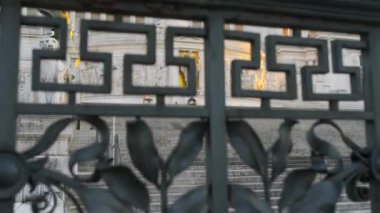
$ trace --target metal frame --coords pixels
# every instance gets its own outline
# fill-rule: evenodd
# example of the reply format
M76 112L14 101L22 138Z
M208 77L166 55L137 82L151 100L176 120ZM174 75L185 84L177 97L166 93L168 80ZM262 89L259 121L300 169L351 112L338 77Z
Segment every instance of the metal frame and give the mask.
M97 157L103 158L102 152L107 143L107 129L97 116L180 117L201 118L208 121L207 152L207 176L209 189L208 202L211 212L224 213L228 212L230 190L227 177L227 139L228 119L258 118L281 119L338 119L361 120L366 121L367 140L370 159L370 169L375 177L380 168L378 164L380 133L380 87L378 83L380 62L380 17L377 12L380 4L373 1L306 1L263 1L191 0L150 1L106 0L102 1L80 0L2 0L0 48L0 131L3 135L0 139L0 167L4 168L0 173L0 193L1 197L0 208L2 212L12 212L14 192L20 189L26 181L28 167L32 166L15 152L16 116L25 114L53 115L74 115L96 126L103 134L104 142L91 150L100 150ZM124 68L124 92L128 94L156 94L159 100L157 106L109 105L79 105L72 102L66 105L46 105L17 103L17 83L20 29L21 24L36 26L60 26L62 36L67 34L67 25L60 20L41 18L21 18L21 6L57 9L104 12L199 20L205 22L205 29L192 29L168 28L166 42L167 65L188 66L190 82L186 89L133 87L131 77L133 64L153 64L155 60L155 31L152 26L86 21L82 22L81 39L81 59L100 61L105 64L104 84L100 87L80 85L40 84L39 60L44 59L66 59L66 39L61 39L61 48L57 51L35 50L33 60L33 90L66 91L72 95L76 92L94 92L109 93L111 88L111 55L106 53L91 53L87 51L87 30L103 30L115 32L129 32L145 34L148 41L147 56L125 55ZM224 39L248 40L254 46L260 39L259 35L224 31L224 23L237 23L277 27L288 27L297 30L303 29L355 33L360 34L362 38L361 42L343 41L333 42L333 51L334 73L349 73L351 77L352 95L317 95L312 92L312 73L326 73L328 69L327 43L322 40L271 36L267 38L267 56L269 69L284 71L287 75L287 93L258 92L241 90L238 77L242 68L257 68L259 64L257 47L253 49L253 62L234 61L232 75L234 96L255 97L262 98L262 108L230 108L225 105ZM276 63L275 47L279 44L316 47L319 51L319 65L315 67L304 67L302 73L303 98L310 101L319 100L326 100L330 102L330 110L321 110L271 109L270 99L296 99L295 66ZM177 95L187 96L195 94L195 65L193 60L173 57L173 41L175 36L201 37L205 39L206 83L206 107L175 107L165 106L164 96ZM358 68L342 66L342 48L362 49L364 66L363 83L361 87ZM380 210L380 178L371 178L370 197L373 212ZM338 102L344 100L358 100L363 99L366 105L364 112L352 112L339 110ZM63 183L71 185L83 193L73 181L56 174L40 172L38 175L53 176ZM52 126L51 133L67 125L74 119L66 119ZM42 138L41 146L55 142ZM72 160L72 164L81 160L78 153ZM167 212L167 206L163 205L163 212ZM46 134L48 139L50 134L48 129ZM166 191L161 191L164 199Z

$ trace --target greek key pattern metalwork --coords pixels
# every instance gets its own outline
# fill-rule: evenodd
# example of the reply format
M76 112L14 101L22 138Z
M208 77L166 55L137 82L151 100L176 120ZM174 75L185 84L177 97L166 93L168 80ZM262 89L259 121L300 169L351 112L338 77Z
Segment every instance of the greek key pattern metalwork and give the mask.
M83 20L81 24L81 40L80 49L82 60L104 62L104 72L103 79L104 85L100 86L46 84L40 82L40 59L66 59L66 43L67 27L63 20L51 18L41 18L29 17L23 19L23 24L35 26L58 26L61 30L60 34L65 35L60 42L62 48L56 51L48 50L35 50L33 54L33 89L38 90L78 92L111 93L111 69L112 55L108 53L88 53L88 30L99 31L134 33L147 35L147 56L131 55L124 55L124 93L129 94L177 95L184 96L191 96L196 94L196 76L194 59L173 57L174 36L203 37L207 36L205 30L168 27L166 31L166 65L172 65L185 66L189 68L188 80L189 84L185 90L172 88L153 88L133 86L132 77L132 64L140 64L151 65L155 64L156 42L155 26L119 23L111 23L104 21L93 21ZM251 42L253 62L241 61L232 61L232 94L236 97L258 97L268 99L297 99L296 65L277 63L276 48L279 45L314 47L318 50L318 66L306 66L301 69L303 93L303 100L362 100L362 94L360 67L348 67L343 65L342 48L364 50L367 46L365 42L344 40L334 40L332 44L334 73L350 73L352 94L314 94L312 79L313 74L325 74L329 72L328 48L327 41L322 40L279 36L270 36L266 38L267 62L268 69L286 73L286 92L277 92L246 90L242 90L240 77L242 69L256 69L260 67L260 48L256 48L260 41L260 35L253 33L226 31L226 39L246 41Z
M369 11L349 16L352 7L328 9L326 4L320 4L326 11L299 3L299 10L287 5L288 13L281 8L282 4L248 4L241 1L230 3L223 1L147 1L143 2L110 0L54 1L34 0L2 0L0 46L0 131L3 135L0 140L0 212L13 212L14 196L27 184L33 189L38 185L45 185L51 192L29 200L34 212L48 211L53 212L56 204L53 188L59 188L72 200L79 212L149 212L151 199L145 181L152 183L160 192L162 212L209 212L226 213L230 207L239 212L274 212L270 190L273 183L286 169L293 144L290 132L298 120L309 119L318 120L306 134L311 153L311 167L291 171L285 179L282 193L278 206L279 211L300 212L333 212L344 187L349 198L354 202L371 201L372 211L380 209L379 183L380 179L380 128L379 124L380 96L379 74L380 40L379 18ZM21 17L21 6L55 9L102 12L195 20L204 22L205 27L199 29L167 27L165 44L166 64L188 68L188 84L186 88L155 87L135 86L132 81L133 65L153 65L156 61L156 26L115 22L82 20L80 32L80 56L82 60L100 62L104 65L103 85L98 86L71 84L59 84L40 82L41 72L41 59L65 60L67 52L67 24L62 19L34 17ZM157 106L135 105L77 104L72 97L81 92L110 94L112 86L112 54L104 52L91 52L88 47L89 31L103 31L141 34L147 37L147 50L145 55L124 55L124 94L148 94L157 96ZM331 42L333 60L329 61L329 41L298 36L288 37L271 35L264 38L268 72L283 72L286 77L286 91L282 92L248 90L242 89L241 74L244 69L259 69L261 60L260 51L261 35L256 33L226 31L223 24L230 22L264 26L287 27L295 30L306 29L356 33L361 36L361 41L337 40ZM71 98L67 105L17 103L17 82L20 29L21 25L59 28L61 37L59 50L33 50L32 89L36 91L51 91L68 92ZM101 139L73 152L69 157L70 176L45 168L49 158L37 158L55 143L59 135L67 126L76 121L86 121L100 131ZM276 49L280 45L317 48L318 64L301 68L302 98L307 101L330 101L330 110L274 109L269 102L274 99L294 100L298 97L295 65L278 63ZM194 59L175 57L174 52L174 41L177 36L198 37L205 40L205 66L206 106L184 107L165 105L165 96L192 96L196 94L196 67ZM237 97L253 97L262 99L262 107L250 108L225 106L224 39L244 41L251 43L251 61L238 60L232 61L231 74L232 96ZM182 130L177 144L166 161L158 152L151 129L144 121L145 117L199 118ZM15 151L16 135L15 118L20 115L65 115L69 117L51 124L35 146L21 153ZM134 121L127 123L127 144L132 162L138 171L134 171L126 166L114 166L106 153L109 145L110 133L105 121L99 116L113 116L136 117ZM201 151L202 147L206 147L207 167L207 184L194 189L182 196L171 204L168 200L168 190L177 176L189 167ZM265 194L263 199L252 190L240 185L229 183L227 175L227 140L224 135L243 162L261 176ZM350 74L351 94L320 94L313 91L313 75L329 73L329 63L333 63L333 73ZM245 118L282 119L278 139L267 151L253 128L246 122ZM350 139L334 121L340 119L365 121L367 133L367 146L363 149ZM323 140L314 131L319 125L328 125L336 130L345 144L352 152L350 162L344 161L341 153L331 142ZM342 49L361 50L363 58L363 77L359 67L344 66ZM338 106L339 101L364 100L365 110L353 112L340 110ZM73 170L78 163L96 161L95 171L88 177L80 177ZM47 205L47 196L53 196L53 206ZM104 182L105 187L95 187L90 184ZM333 13L342 10L348 13L341 15ZM354 20L348 23L347 15Z

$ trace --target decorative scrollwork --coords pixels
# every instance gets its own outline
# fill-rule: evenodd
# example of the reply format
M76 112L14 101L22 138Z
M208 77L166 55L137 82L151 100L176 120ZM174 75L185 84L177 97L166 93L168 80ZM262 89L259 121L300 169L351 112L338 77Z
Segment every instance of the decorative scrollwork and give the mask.
M173 65L188 67L188 85L184 88L160 87L155 87L137 86L133 84L133 65L137 64L144 65L154 65L156 61L156 29L154 25L135 24L110 22L106 21L82 20L80 30L80 59L84 61L100 62L104 65L102 81L103 85L67 84L60 84L49 82L40 82L41 72L41 60L55 59L58 60L66 60L67 46L67 23L62 19L57 18L35 17L22 18L22 24L29 26L42 26L55 27L59 29L59 33L62 37L59 42L60 46L57 50L33 50L33 65L32 70L33 76L32 89L37 91L56 91L77 92L100 93L110 93L112 81L112 54L104 52L90 52L88 47L89 31L100 31L124 33L132 33L144 35L147 39L147 52L145 55L129 54L124 55L124 75L123 80L124 86L123 90L125 94L136 94L147 95L145 94L160 95L192 96L196 94L196 65L194 59L177 57L173 53L175 37L182 36L206 38L208 33L203 29L190 29L175 27L168 27L166 30L166 44L165 48L166 56L166 63L168 66ZM110 1L101 0L95 2L102 3Z
M2 199L10 198L27 183L30 187L31 192L35 189L37 185L45 185L49 191L45 193L28 199L34 212L46 211L51 212L55 209L56 203L56 195L52 189L53 186L62 190L72 199L80 212L83 212L80 206L82 203L88 212L124 212L129 209L137 208L149 213L149 195L146 187L134 174L130 169L124 166L111 166L111 161L107 158L106 153L109 142L109 131L105 122L97 117L80 117L76 118L68 118L57 121L50 126L34 147L20 154L14 153L0 153L0 159L3 166L0 184L6 186L1 188L0 195ZM95 127L101 134L101 138L100 142L95 142L74 152L70 157L69 162L69 167L73 178L52 170L45 168L49 158L33 158L41 154L52 146L62 131L70 124L74 122L78 119L89 123ZM74 166L78 163L93 160L97 161L94 173L87 178L82 178L74 173ZM106 188L98 188L89 186L87 183L94 183L101 180L105 182ZM53 204L49 203L48 198L53 196ZM71 193L75 191L76 197Z
M30 197L25 201L31 204L33 212L53 212L57 204L57 196L52 187L62 190L72 199L79 212L87 211L93 213L116 212L134 212L135 208L149 213L150 198L146 185L140 181L131 169L125 166L112 166L111 160L106 156L110 136L108 128L105 122L97 117L79 117L62 119L49 126L36 145L28 150L20 154L14 153L0 153L0 165L2 166L0 182L1 187L0 194L0 199L8 199L15 195L23 186L29 185L31 193L40 185L45 186L48 190L40 195ZM145 178L152 183L161 191L163 212L184 212L183 208L187 208L186 212L197 212L208 211L207 194L207 186L200 187L188 193L168 208L167 193L168 189L177 175L189 167L201 150L203 145L203 140L208 128L207 122L194 122L184 129L180 135L178 144L170 155L166 162L161 158L154 144L154 140L150 129L144 121L138 119L127 124L128 132L128 146L133 163ZM62 131L69 125L78 120L84 121L94 126L100 133L100 142L95 142L72 153L69 159L69 167L72 177L63 174L46 168L49 158L35 158L43 153L53 145ZM80 177L74 172L75 164L96 160L95 170L87 177ZM103 181L106 187L93 187L88 184ZM84 209L80 208L83 204Z
M337 124L329 120L320 120L315 123L307 133L308 142L311 149L311 164L310 168L294 170L288 174L284 181L284 187L278 205L280 211L287 209L291 212L313 212L317 213L322 211L333 212L337 203L344 186L346 187L346 192L349 198L355 202L369 201L369 191L368 184L372 179L379 180L376 162L376 152L371 153L368 148L362 148L357 145L348 137L343 132ZM265 151L260 139L250 125L243 121L227 121L228 134L231 140L231 144L245 163L261 175L264 186L265 194L265 202L251 190L238 185L230 185L230 198L229 196L230 205L238 211L243 210L249 210L249 212L272 212L271 205L270 189L271 185L278 176L286 170L288 157L292 150L291 129L298 122L293 120L286 120L281 125L279 129L279 138L269 150ZM337 130L343 141L352 151L351 162L346 163L339 152L333 145L317 136L315 129L321 125L328 125ZM271 162L272 173L269 179L269 172L268 162ZM321 181L317 182L316 178L318 174L324 177ZM326 160L333 160L334 164L331 167Z
M312 47L318 49L318 65L314 66L305 66L301 68L302 88L303 92L302 95L305 100L315 100L319 96L313 92L313 88L312 77L315 74L324 74L328 73L329 68L328 49L328 44L326 40L314 39L298 38L278 36L269 36L266 38L267 54L267 62L268 70L281 70L286 73L287 87L286 92L277 93L279 94L274 93L275 98L286 99L297 99L296 66L293 64L285 64L277 62L277 54L276 47L279 45L288 45L293 46Z
M312 77L316 74L327 74L329 71L329 54L328 41L319 39L289 37L270 35L265 38L266 46L266 60L268 72L284 72L286 81L286 92L268 91L246 90L241 88L241 71L244 69L256 69L260 67L260 38L260 34L243 32L226 31L226 38L231 39L250 42L251 48L251 55L252 61L235 60L232 62L231 73L232 95L236 97L256 97L268 99L287 99L291 100L297 98L296 68L296 64L289 64L279 63L277 54L278 52L277 47L281 45L307 47L316 48L318 55L318 64L311 66L305 66L301 68L302 90L303 100L327 100L331 101L346 100L359 100L363 99L363 92L361 74L361 67L347 66L343 65L343 48L364 51L367 47L366 42L353 40L335 40L331 42L333 73L349 74L351 83L351 94L339 94L335 93L325 94L315 93L313 90L313 84Z
M50 50L46 49L42 50L33 50L33 58L32 73L33 71L32 80L32 90L55 91L75 91L75 88L72 88L72 86L67 84L58 85L58 84L46 82L41 82L41 61L44 60L54 59L59 60L66 60L67 50L67 36L68 30L67 25L64 19L56 18L34 17L28 17L22 19L22 24L29 26L37 26L54 27L58 29L61 36L59 43L59 48L56 50Z
M231 78L232 82L231 83L232 95L238 97L256 97L254 96L260 97L261 93L256 91L243 90L241 84L241 77L243 69L258 69L260 66L260 34L241 32L229 31L225 32L227 39L232 39L241 40L245 41L250 42L251 48L251 55L252 61L236 60L232 62L231 74Z

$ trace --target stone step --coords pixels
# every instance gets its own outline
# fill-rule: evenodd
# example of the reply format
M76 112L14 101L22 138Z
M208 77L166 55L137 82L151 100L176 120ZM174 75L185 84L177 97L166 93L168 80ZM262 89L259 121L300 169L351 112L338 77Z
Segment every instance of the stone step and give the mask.
M184 195L190 190L194 189L196 187L189 187L191 188L184 187L180 187L179 186L177 190L172 189L175 187L171 187L169 190L168 199L170 203L171 203L178 199ZM280 198L282 193L282 188L277 188L279 189L271 189L270 192L271 198L273 202L273 203L277 203ZM160 202L160 193L155 189L150 189L150 194L151 202ZM249 188L253 191L260 197L264 200L264 190L262 189L254 189L250 187L246 187ZM346 194L342 192L341 198L340 196L339 202L350 202L350 201Z
M368 213L366 212L370 213L370 203L366 202L362 203L358 203L346 202L345 201L337 203L335 212L340 213ZM155 202L150 204L150 212L153 213L161 213L160 207L161 208L160 202ZM273 210L277 210L279 206L275 205L271 205ZM235 212L235 210L231 209L229 209L229 212ZM170 205L172 204L171 202Z

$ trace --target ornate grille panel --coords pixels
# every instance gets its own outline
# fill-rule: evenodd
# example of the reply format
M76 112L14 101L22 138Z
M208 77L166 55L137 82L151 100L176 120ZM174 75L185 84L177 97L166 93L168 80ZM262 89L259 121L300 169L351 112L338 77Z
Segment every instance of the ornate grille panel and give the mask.
M239 212L273 212L270 190L276 179L286 170L292 147L291 129L302 119L318 119L307 133L307 142L311 150L311 167L291 171L284 180L284 186L278 206L279 211L300 212L333 212L344 187L352 202L371 201L372 212L379 212L380 150L378 141L380 137L379 115L380 107L379 85L380 27L380 17L374 15L370 9L362 13L349 4L344 7L338 2L331 8L326 4L278 3L207 1L164 1L68 0L64 1L26 0L2 0L0 50L0 131L3 135L0 139L0 212L13 212L14 196L27 184L32 189L41 184L47 188L48 193L29 199L34 212L40 212L54 207L56 196L55 188L59 189L72 199L79 212L149 212L150 197L145 181L152 183L160 192L162 212L228 212L229 207ZM103 85L60 84L41 82L41 60L52 59L66 60L67 23L63 19L21 16L21 6L51 9L102 12L115 14L187 19L204 22L205 28L191 28L167 27L165 43L166 65L174 65L188 68L186 88L133 86L133 65L151 65L156 63L156 26L104 21L82 20L80 32L80 59L104 63ZM147 50L145 55L125 54L123 64L123 94L143 94L157 96L156 106L143 105L77 104L75 98L77 93L84 92L110 94L112 86L112 54L104 52L91 52L88 48L89 31L100 31L142 34L147 38ZM17 102L17 83L20 29L21 25L58 27L61 37L59 50L33 50L32 90L67 92L69 96L68 104L29 104ZM36 158L52 146L65 128L76 121L83 121L92 125L99 133L99 140L73 152L69 157L68 167L71 177L47 168L48 158ZM179 36L203 38L205 42L205 74L206 106L170 106L165 103L165 96L195 96L197 91L197 78L196 63L193 58L181 58L174 55L174 39ZM261 99L261 107L227 107L225 101L224 43L226 39L250 42L252 51L250 61L236 60L232 62L231 71L232 97L251 97ZM144 119L149 117L195 118L200 120L191 123L181 131L178 143L165 161L158 152L152 132ZM110 144L110 131L106 123L100 116L120 116L137 118L127 124L128 133L127 144L132 162L142 177L126 166L113 166L107 154ZM67 117L51 124L35 145L23 152L15 152L16 134L16 118L22 115L62 115ZM259 69L262 62L260 44L265 39L266 62L268 71L285 73L286 90L281 92L242 89L241 74L244 69ZM201 151L206 146L207 183L183 195L171 205L167 198L169 188L177 176L188 168ZM260 175L265 194L263 199L252 190L240 185L229 183L227 176L227 146L229 142L243 162ZM297 94L296 65L278 62L276 52L278 45L316 48L318 57L317 65L302 66L301 73L302 94ZM333 65L332 73L349 74L351 86L349 94L321 94L313 91L313 75L329 73L329 64ZM283 123L279 127L279 139L266 151L257 133L243 118L282 119ZM294 36L290 37L269 35L264 38L256 33L225 30L226 23L292 28ZM363 148L350 139L333 120L357 120L366 122L367 146ZM302 97L306 101L329 101L329 110L277 109L271 106L271 101L279 99L292 100ZM329 125L338 132L343 142L352 152L349 162L345 161L339 151L332 143L321 138L314 130L321 125ZM327 40L303 38L300 32L305 29L360 34L361 40L335 40L329 44ZM361 50L363 65L363 76L359 67L344 66L342 49ZM76 174L75 169L78 163L96 161L95 171L85 178ZM347 111L339 109L339 101L365 101L365 109L361 111ZM98 182L105 182L105 187L88 186ZM53 196L53 207L47 200L47 196ZM329 58L329 45L332 50L332 59ZM380 6L369 1L375 8ZM366 7L361 2L358 7Z

